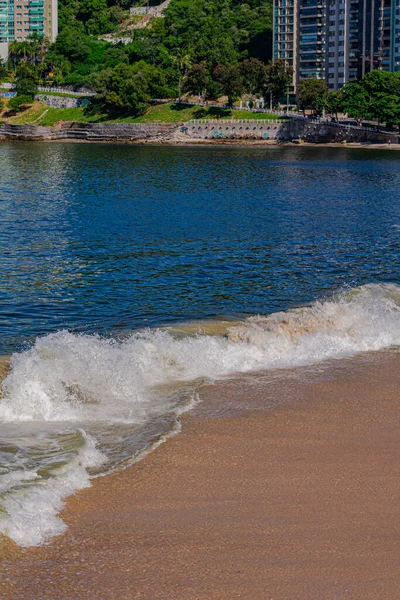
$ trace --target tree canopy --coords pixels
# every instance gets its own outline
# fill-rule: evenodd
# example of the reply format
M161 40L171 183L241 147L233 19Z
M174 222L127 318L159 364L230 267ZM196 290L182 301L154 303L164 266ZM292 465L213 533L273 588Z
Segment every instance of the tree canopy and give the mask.
M34 66L39 83L90 87L97 90L102 107L110 111L114 100L116 105L115 110L133 112L144 109L147 97L176 97L187 92L211 98L226 93L230 102L244 92L251 95L264 93L267 86L267 61L271 59L272 43L272 0L173 0L165 11L164 18L153 18L147 27L129 30L129 43L112 44L100 36L113 30L130 4L129 0L59 0L60 32L55 43L49 45L44 39L29 38L24 42L13 42L10 54L10 65L14 72L21 63ZM138 87L136 99L131 106L127 98L128 90L133 89L133 80ZM162 82L153 87L153 73L162 74ZM110 86L109 95L102 93L105 81ZM135 67L140 64L140 75ZM154 71L150 77L150 66Z
M372 120L392 126L400 123L400 73L394 73L378 70L374 70L366 75L358 83L349 83L344 86L342 92L342 110L346 112L351 116L357 119L367 119Z
M328 90L325 80L313 78L308 78L300 81L298 88L298 95L299 107L304 111L308 109L314 111L317 115L321 115L325 106Z

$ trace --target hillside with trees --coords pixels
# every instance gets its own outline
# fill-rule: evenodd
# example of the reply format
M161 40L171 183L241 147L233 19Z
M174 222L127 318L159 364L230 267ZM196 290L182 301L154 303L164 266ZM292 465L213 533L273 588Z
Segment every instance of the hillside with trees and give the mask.
M55 43L50 45L37 35L23 42L13 42L10 46L9 68L21 80L21 69L29 78L46 85L52 84L89 87L97 91L95 108L110 114L143 114L152 98L172 98L187 93L207 98L227 95L229 104L242 94L272 94L276 101L281 92L274 93L276 85L281 91L291 76L285 71L278 82L276 72L270 64L272 47L272 0L171 0L162 18L153 18L146 28L130 30L130 41L113 44L101 38L104 34L116 31L128 12L129 4L128 0L60 0L59 7L60 32Z

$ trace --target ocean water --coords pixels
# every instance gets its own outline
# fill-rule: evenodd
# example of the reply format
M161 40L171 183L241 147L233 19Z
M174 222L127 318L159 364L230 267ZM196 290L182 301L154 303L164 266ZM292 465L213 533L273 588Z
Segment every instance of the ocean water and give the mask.
M66 497L90 484L90 479L131 463L179 429L179 415L198 401L202 383L238 374L292 368L400 345L400 157L397 152L329 148L151 147L63 144L0 144L0 356L10 357L10 367L0 386L0 532L24 547L43 543L66 528L59 515Z

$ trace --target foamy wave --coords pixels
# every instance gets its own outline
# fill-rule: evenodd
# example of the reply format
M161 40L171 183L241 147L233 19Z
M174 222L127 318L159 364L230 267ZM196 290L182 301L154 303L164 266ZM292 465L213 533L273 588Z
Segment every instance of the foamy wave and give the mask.
M66 465L56 470L52 479L42 479L38 473L23 471L12 475L20 484L25 481L34 480L33 484L21 491L19 487L14 491L6 495L3 505L3 513L0 519L0 533L8 536L19 545L27 547L41 544L50 537L62 533L66 528L65 523L57 516L64 504L64 499L79 490L90 486L90 482L87 467L92 467L101 464L106 458L96 449L94 440L83 433L86 443L77 456Z
M308 307L273 314L267 317L257 316L246 319L240 324L227 329L227 335L192 335L178 340L166 330L149 330L134 334L124 341L107 340L96 336L76 335L64 331L38 339L34 347L11 358L11 371L3 383L3 400L0 405L0 419L4 421L29 420L60 421L106 421L142 423L155 415L168 410L165 397L155 393L158 386L205 377L212 378L254 370L297 366L370 350L376 350L400 343L400 289L398 285L367 285L324 302L316 302Z
M148 330L136 333L123 340L111 340L89 335L75 335L65 331L38 339L32 348L12 357L10 372L4 381L0 406L0 423L75 423L77 428L90 424L122 424L145 425L155 418L170 413L177 415L178 407L170 389L200 378L214 379L242 372L299 366L400 344L400 287L392 284L367 285L306 307L264 316L251 317L233 326L224 326L224 335L218 329L215 335L191 333L185 336L175 334L173 330ZM68 465L65 471L46 481L29 481L29 493L11 495L6 504L6 518L0 521L0 529L22 545L38 544L50 535L63 531L64 525L57 516L63 498L89 483L87 469L100 459L93 452ZM35 531L30 530L34 520Z
M278 361L289 361L288 366L304 361L310 363L365 351L377 350L400 343L400 287L392 284L367 285L342 294L335 299L317 302L307 307L276 313L266 317L262 316L251 317L241 324L231 328L228 336L231 341L237 342L241 341L264 349Z

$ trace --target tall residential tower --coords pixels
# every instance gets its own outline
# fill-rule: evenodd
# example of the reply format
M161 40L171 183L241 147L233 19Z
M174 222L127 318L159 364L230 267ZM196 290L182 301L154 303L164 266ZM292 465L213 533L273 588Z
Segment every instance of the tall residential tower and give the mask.
M284 59L294 72L294 84L307 77L325 78L330 90L338 90L347 82L362 78L367 73L374 69L400 71L400 0L274 0L274 59ZM288 39L288 21L289 17L294 26ZM285 46L285 42L290 44L290 56ZM291 12L289 16L287 2L291 2Z
M400 72L400 0L393 0L392 4L391 19L391 45L390 66L390 70L394 72Z
M34 33L44 36L54 42L58 32L58 9L57 0L0 0L0 57L4 59L8 53L8 44L15 40L22 41Z

